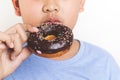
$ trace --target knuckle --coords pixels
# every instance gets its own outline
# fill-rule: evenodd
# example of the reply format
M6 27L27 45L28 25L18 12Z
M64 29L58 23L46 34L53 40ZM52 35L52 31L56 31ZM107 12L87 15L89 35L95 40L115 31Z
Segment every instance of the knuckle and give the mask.
M4 34L3 37L4 38L3 42L7 42L11 40L10 36L8 34ZM1 40L1 42L2 42L2 41Z
M15 36L18 40L19 37L19 34L16 33Z

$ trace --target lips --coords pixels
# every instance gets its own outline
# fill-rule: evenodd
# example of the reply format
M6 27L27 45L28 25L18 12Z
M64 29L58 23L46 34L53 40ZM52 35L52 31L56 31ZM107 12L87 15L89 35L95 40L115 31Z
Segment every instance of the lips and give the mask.
M43 22L43 23L52 24L50 23L55 24L62 24L62 22L60 20L56 19L48 19Z

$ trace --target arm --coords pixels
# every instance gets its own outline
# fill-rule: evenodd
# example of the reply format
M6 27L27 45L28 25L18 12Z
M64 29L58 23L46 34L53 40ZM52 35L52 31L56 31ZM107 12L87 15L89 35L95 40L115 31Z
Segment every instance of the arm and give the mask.
M21 24L17 24L6 31L4 32L0 32L0 80L4 79L6 77L15 71L16 68L31 54L31 52L28 48L27 46L23 48L22 49L22 44L24 44L27 40L27 35L26 31L30 31L33 32L37 31L37 30L29 25Z

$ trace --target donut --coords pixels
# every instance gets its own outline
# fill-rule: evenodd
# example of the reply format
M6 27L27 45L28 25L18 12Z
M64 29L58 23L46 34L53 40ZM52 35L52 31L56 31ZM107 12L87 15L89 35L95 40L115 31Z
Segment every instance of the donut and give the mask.
M66 26L61 24L49 23L50 24L46 23L44 23L37 27L39 30L38 32L34 32L32 33L30 32L28 39L28 45L31 49L37 53L37 51L41 51L42 54L53 54L67 49L72 45L73 39L73 34L71 29ZM52 39L49 39L50 38Z

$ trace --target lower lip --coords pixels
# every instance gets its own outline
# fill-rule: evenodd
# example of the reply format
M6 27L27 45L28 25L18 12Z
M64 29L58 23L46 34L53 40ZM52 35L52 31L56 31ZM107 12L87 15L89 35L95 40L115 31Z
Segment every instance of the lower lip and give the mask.
M47 24L51 23L56 24L60 24L62 23L58 20L48 20L43 23L49 23Z

